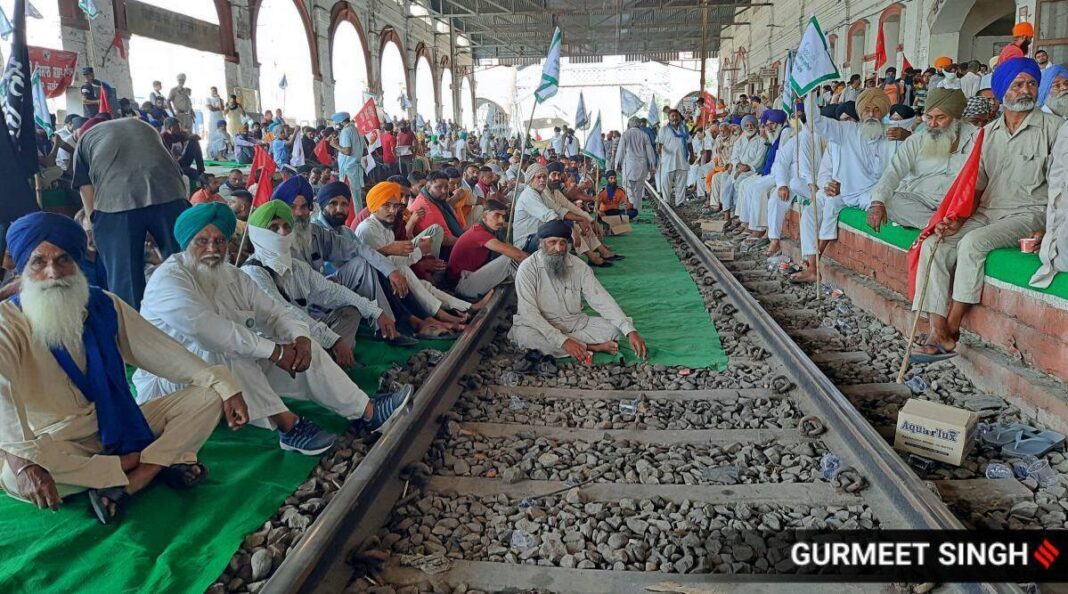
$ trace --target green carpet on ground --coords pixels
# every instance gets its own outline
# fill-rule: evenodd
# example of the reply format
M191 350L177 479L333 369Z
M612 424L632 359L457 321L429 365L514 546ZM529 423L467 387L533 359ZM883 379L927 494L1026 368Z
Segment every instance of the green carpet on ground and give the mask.
M244 164L233 161L223 161L205 160L205 167L215 167L231 169L242 169L250 167L250 164Z
M1037 254L1022 253L1017 247L999 249L992 251L988 257L985 271L987 276L1005 283L1033 291L1068 299L1068 274L1059 273L1048 288L1043 289L1030 286L1030 279L1040 266L1040 260ZM867 213L861 209L848 207L841 212L839 221L847 226L860 232L879 239L907 251L919 234L919 230L893 225L884 225L878 233L873 230L866 223Z
M105 527L89 514L86 495L70 496L57 513L39 510L25 503L0 495L0 593L69 592L118 594L139 592L202 593L223 572L245 535L260 528L313 469L320 459L279 450L276 433L249 426L235 433L220 425L201 451L201 460L211 469L207 482L192 491L180 492L155 484L132 500L121 523ZM399 349L365 339L358 342L357 359L368 366L350 374L368 394L377 388L379 376L394 362L402 362L422 348L448 349L450 341L425 341L411 349ZM287 401L295 413L308 415L330 431L342 432L348 422L311 403Z
M612 250L626 257L609 268L594 268L596 276L617 301L625 313L632 318L637 330L646 341L650 363L686 367L713 367L725 370L728 359L722 348L719 336L696 285L650 214L646 213L633 225L631 233L607 238L606 242ZM638 361L625 339L620 341L620 351L629 363ZM597 355L594 362L605 362L619 358L606 355Z

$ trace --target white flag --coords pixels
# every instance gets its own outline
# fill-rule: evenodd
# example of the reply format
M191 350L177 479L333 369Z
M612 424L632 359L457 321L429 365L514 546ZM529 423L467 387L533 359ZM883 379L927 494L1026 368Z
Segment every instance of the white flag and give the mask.
M816 18L812 17L803 36L792 66L789 80L792 91L796 96L801 97L808 93L824 82L839 78L839 73L828 50L828 44Z
M46 100L46 96L40 74L38 70L34 69L31 78L32 95L34 110L34 116L35 124L44 130L49 137L55 132L52 123Z
M283 90L286 90L288 86L287 77L284 73L282 79L278 82L278 87Z
M554 32L549 49L545 64L543 68L540 84L534 93L537 103L542 103L556 94L559 88L560 62L562 35L558 26Z
M580 90L580 96L575 118L575 129L585 130L589 123L588 115L584 103L584 97L582 92Z
M794 96L789 81L791 80L794 57L793 51L788 51L785 63L784 74L781 92L780 102L783 110L789 115L793 115L794 111Z
M621 110L624 115L629 117L638 112L644 104L637 95L629 91L622 87L620 87L620 96Z
M409 99L405 94L401 94L398 99L402 109L406 111L410 109L412 105Z
M14 30L13 26L7 16L4 12L2 7L0 7L0 38L6 41Z
M369 153L361 158L361 163L364 169L364 174L370 173L377 165L376 161L370 153Z
M653 126L659 124L659 111L658 106L655 99L655 93L651 99L649 105L648 121L650 126Z
M415 125L416 129L423 129L425 126L425 121L420 114L416 114L415 119Z
M31 18L39 19L43 19L43 15L27 0L26 5L26 15Z
M303 133L299 127L294 132L295 136L290 160L290 164L295 167L303 166L306 164L305 155L303 147Z
M603 141L601 137L601 123L600 114L599 112L593 127L588 136L583 152L583 154L597 161L598 165L601 169L605 169L605 149Z

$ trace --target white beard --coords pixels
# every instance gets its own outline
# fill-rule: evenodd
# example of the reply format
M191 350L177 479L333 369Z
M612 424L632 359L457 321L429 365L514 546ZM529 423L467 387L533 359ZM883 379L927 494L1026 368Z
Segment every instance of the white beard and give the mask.
M566 264L567 253L552 254L546 251L545 258L546 267L551 278L558 279L563 279L566 275L567 271Z
M30 324L33 338L49 348L65 347L72 352L83 352L82 338L89 295L88 281L80 269L72 275L58 280L36 281L26 274L21 277L20 299L23 312Z
M1056 96L1048 97L1045 105L1054 113L1062 117L1068 116L1068 92L1064 92Z
M1029 96L1021 97L1011 102L1005 102L1003 105L1006 110L1019 113L1032 111L1036 106L1036 98Z
M885 126L882 121L875 119L868 119L861 123L861 134L864 139L870 141L878 139L884 135L885 131Z
M218 288L226 281L226 275L224 271L225 261L225 257L216 265L210 265L194 259L188 267L196 281L208 296L213 298Z
M949 127L936 129L932 128L927 128L923 135L923 140L920 149L920 156L931 158L943 158L948 157L952 149L952 144L958 138L961 125L959 120L955 120Z

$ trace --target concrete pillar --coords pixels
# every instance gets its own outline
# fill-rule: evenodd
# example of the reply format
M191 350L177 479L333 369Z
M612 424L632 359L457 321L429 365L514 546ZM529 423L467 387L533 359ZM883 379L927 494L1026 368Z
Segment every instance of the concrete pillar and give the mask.
M318 123L324 121L335 111L335 104L334 81L330 48L329 30L330 24L330 14L328 10L315 4L312 10L312 19L321 73L321 77L313 82L313 92L316 109L315 116Z
M231 4L232 22L234 33L235 48L238 59L237 63L226 61L225 66L226 85L230 89L237 87L258 90L259 86L259 69L253 58L251 33L253 25L248 5L248 0L230 0ZM256 111L262 114L263 106L258 105Z

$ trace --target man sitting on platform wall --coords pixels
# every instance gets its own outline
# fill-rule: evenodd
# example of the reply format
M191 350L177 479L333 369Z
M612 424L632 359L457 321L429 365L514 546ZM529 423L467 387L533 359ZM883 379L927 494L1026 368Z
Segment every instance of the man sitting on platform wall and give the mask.
M828 149L821 162L817 184L821 188L816 197L820 219L818 229L813 205L805 205L802 210L801 233L802 252L808 268L790 277L795 282L814 282L816 278L816 252L822 253L831 242L838 238L838 214L846 205L868 210L872 190L885 170L894 151L894 145L887 136L887 128L882 119L889 114L890 102L884 90L870 87L861 93L856 104L856 111L860 118L858 123L830 119L822 116L815 107L815 99L811 93L806 101L806 112L812 114L814 131L828 143Z
M761 220L761 212L767 203L765 198L775 187L775 180L771 173L782 145L794 134L787 121L786 111L775 109L764 110L761 134L768 146L763 163L756 175L743 178L735 183L735 195L737 199L737 213L740 221L751 237L761 237L765 234L767 223Z
M741 121L742 134L735 139L732 147L729 163L729 169L718 174L713 177L709 198L710 205L713 209L720 207L725 213L725 219L730 220L730 212L734 207L734 185L736 181L754 174L762 166L768 145L758 133L758 120L753 115L745 115Z
M1045 226L1045 216L1049 193L1047 185L1046 166L1063 120L1057 116L1041 112L1036 106L1041 72L1036 62L1029 58L1013 58L998 65L993 74L993 90L1005 109L1000 117L987 126L979 164L976 192L981 192L975 212L966 220L944 221L937 226L934 234L923 242L916 279L923 279L931 252L937 246L924 299L919 289L923 280L918 280L913 308L918 308L923 298L923 310L929 314L930 331L926 345L916 347L915 360L939 360L955 356L962 317L971 305L979 302L984 281L987 254L996 248L1015 246L1021 238L1039 237Z
M767 226L767 237L770 241L766 253L770 257L781 253L781 239L784 222L795 196L799 196L802 201L811 199L811 189L815 187L816 172L814 169L819 160L819 147L815 145L815 138L805 124L805 117L802 112L800 130L782 142L769 176L774 179L774 187L762 198L758 224Z
M923 119L925 127L921 133L913 135L898 148L871 194L871 205L868 210L868 225L877 232L887 220L906 227L924 228L940 204L972 150L976 128L961 120L966 103L963 93L959 90L939 88L928 93Z
M405 386L394 393L369 399L319 345L311 342L309 326L268 295L245 274L226 261L227 240L237 224L232 212L223 204L207 203L187 209L175 223L175 234L184 251L170 257L154 273L147 286L141 311L147 320L185 345L188 350L209 362L229 368L246 392L249 418L256 426L278 430L281 449L315 456L329 449L336 439L312 422L291 412L279 395L313 401L373 431L382 429L389 417L411 396L412 386ZM138 370L133 377L139 403L147 403L185 386L151 372L151 367Z
M197 461L197 453L217 425L222 411L231 429L238 429L249 420L240 385L225 367L208 365L149 323L120 299L89 284L77 264L86 249L87 237L78 224L62 215L38 212L17 219L6 233L11 256L22 275L19 294L0 305L0 485L7 494L45 509L57 509L66 496L88 489L92 510L103 524L113 520L132 496L158 478L174 488L194 487L206 478L208 469ZM126 364L144 368L180 386L160 393L158 399L137 407L126 381Z
M457 242L450 256L446 273L446 282L455 288L458 295L471 299L478 299L490 295L495 287L514 277L517 265L528 257L525 252L499 239L498 234L506 225L510 208L504 203L491 199L485 203L482 221L464 233Z
M583 261L570 253L571 229L563 220L552 220L538 227L539 249L519 265L515 281L518 303L509 338L521 348L537 350L554 357L570 356L579 361L585 361L590 352L618 353L618 337L626 336L633 351L642 359L646 358L646 344L624 313ZM603 317L593 317L583 313L583 300L595 311Z

